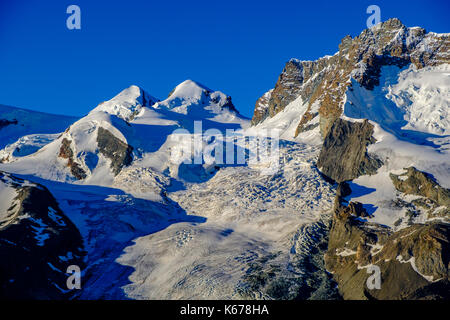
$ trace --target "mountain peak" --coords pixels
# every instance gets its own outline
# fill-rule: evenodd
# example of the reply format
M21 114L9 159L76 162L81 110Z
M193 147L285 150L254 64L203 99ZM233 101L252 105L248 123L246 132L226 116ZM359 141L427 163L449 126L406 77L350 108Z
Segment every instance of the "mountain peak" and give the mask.
M199 115L198 112L203 112L200 110L208 110L207 113L214 113L219 114L225 109L233 112L238 113L231 101L231 97L220 91L213 90L198 82L189 79L182 82L171 91L167 99L158 103L153 106L155 108L165 108L175 112L186 114L193 112Z
M395 18L391 18L381 23L381 26L382 28L395 29L393 28L398 29L406 26L400 21L400 19L393 17Z
M187 79L175 87L171 92L168 97L169 98L180 97L193 97L200 96L204 92L210 92L214 91L201 84L195 81L188 79Z
M160 100L152 96L145 91L140 87L136 85L131 85L131 86L123 90L118 94L110 100L102 103L97 106L91 113L101 111L109 113L117 116L127 121L131 120L141 109L143 107L148 107L154 104Z
M136 101L142 106L150 106L159 101L160 100L156 98L147 93L146 91L139 86L133 84L127 88L123 90L117 95L112 99L110 101L114 100L119 101L123 100L124 101Z

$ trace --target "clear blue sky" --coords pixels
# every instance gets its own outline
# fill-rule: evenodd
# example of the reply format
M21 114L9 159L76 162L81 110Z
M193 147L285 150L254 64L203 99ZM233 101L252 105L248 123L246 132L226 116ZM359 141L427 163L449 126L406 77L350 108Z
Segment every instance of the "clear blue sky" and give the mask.
M213 89L222 91L232 96L235 106L246 116L251 116L256 99L273 86L286 61L292 57L309 60L337 52L340 39L348 34L355 36L365 28L367 19L366 8L372 3L381 7L381 21L397 16L406 26L421 26L433 32L450 32L450 1L332 1L240 0L204 1L190 0L107 1L83 0L59 1L41 0L0 0L0 103L47 112L71 115L84 115L101 102L110 98L131 84L137 84L156 97L164 100L175 85L187 79L193 79ZM81 9L81 30L67 30L66 25L66 7L76 3Z

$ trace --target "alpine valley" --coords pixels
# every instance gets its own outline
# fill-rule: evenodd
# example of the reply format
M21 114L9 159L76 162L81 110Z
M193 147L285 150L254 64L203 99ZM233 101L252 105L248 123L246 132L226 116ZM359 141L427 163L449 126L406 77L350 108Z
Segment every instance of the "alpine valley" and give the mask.
M313 61L291 60L287 62L274 87L257 100L251 121L241 115L229 96L191 80L180 83L165 100L160 100L134 84L81 118L53 115L0 105L0 298L17 299L418 299L450 299L450 34L437 34L418 27L406 27L397 19L390 19L364 31L356 37L346 36L336 47L337 53ZM226 133L232 131L238 136L262 138L274 129L280 136L277 155L254 163L247 157L240 163L204 159L199 163L192 161L202 151L184 152L198 136L201 124L200 150L221 144L228 146L223 157L233 156L240 150L247 155L255 152L246 140L230 138ZM68 289L68 267L74 265L81 269L81 289ZM375 267L380 273L381 286L371 288L367 281Z

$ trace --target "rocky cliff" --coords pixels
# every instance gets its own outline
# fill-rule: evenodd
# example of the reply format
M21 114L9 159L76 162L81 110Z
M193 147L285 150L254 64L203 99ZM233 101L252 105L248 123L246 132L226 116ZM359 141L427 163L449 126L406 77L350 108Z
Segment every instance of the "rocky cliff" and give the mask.
M84 255L83 242L79 231L61 210L52 194L43 186L23 180L4 172L0 172L0 196L3 200L6 193L11 192L15 195L7 207L6 217L0 225L0 299L67 299L73 292L67 289L66 282L69 275L65 272L70 265L78 265L82 270L84 265L83 259ZM0 217L6 213L0 212Z
M73 141L66 139L68 138L63 138L62 142L60 147L58 156L63 159L67 159L67 167L71 169L70 170L72 174L76 179L80 180L85 179L87 175L84 169L81 168L80 164L76 161L74 157L74 153L71 146L72 142Z
M370 222L370 217L362 205L358 203L347 203L344 198L353 192L346 182L338 185L333 218L325 261L326 266L338 283L339 291L344 299L386 299L390 300L403 299L450 299L450 226L447 222L450 214L448 203L443 216L420 223L413 223L408 227L395 231L391 228ZM447 195L450 190L443 188L430 179L429 175L410 167L405 175L409 178L402 180L395 180L399 177L392 177L398 191L424 196L426 200L442 204L448 201ZM369 288L367 282L373 271L373 266L379 267L381 284L379 288Z
M97 140L99 151L102 154L111 161L110 167L115 175L119 174L123 167L128 166L132 161L132 155L133 147L123 142L116 137L107 130L101 127L98 128Z
M366 120L362 122L352 122L340 119L337 119L332 126L325 138L318 160L317 164L320 171L333 180L337 182L341 182L353 179L365 174L374 174L378 168L382 165L382 162L374 156L368 154L367 150L367 146L375 141L372 136L373 132L373 126Z
M446 34L438 34L430 32L418 27L408 28L397 19L393 18L374 27L364 30L360 35L353 38L349 36L344 37L339 46L339 50L332 56L327 56L314 61L301 61L293 59L287 63L274 88L257 101L252 121L254 125L259 123L268 117L272 117L283 109L291 102L300 96L307 105L307 110L299 119L296 135L312 128L308 123L319 116L322 137L325 137L335 120L342 114L345 97L345 92L352 87L350 79L355 79L359 84L369 90L378 84L381 67L388 65L406 66L413 63L418 69L428 66L434 66L450 62L448 52L450 48L450 36Z

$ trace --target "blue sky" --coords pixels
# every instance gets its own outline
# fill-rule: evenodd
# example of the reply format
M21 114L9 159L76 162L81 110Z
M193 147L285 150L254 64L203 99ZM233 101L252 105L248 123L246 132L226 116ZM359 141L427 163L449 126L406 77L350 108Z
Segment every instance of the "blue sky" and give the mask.
M139 85L156 97L164 99L177 84L187 79L193 79L211 88L231 95L234 103L243 115L250 117L257 98L273 86L286 61L293 57L305 60L312 60L337 51L341 39L348 34L355 36L366 27L366 8L373 3L381 7L381 21L397 16L406 26L421 26L433 32L450 32L450 1L313 1L287 0L253 1L248 0L202 1L140 1L136 0L118 1L73 0L69 1L29 0L0 0L0 103L46 112L71 115L84 115L101 102L109 99L131 84ZM76 3L81 9L81 30L67 30L66 25L66 7Z

